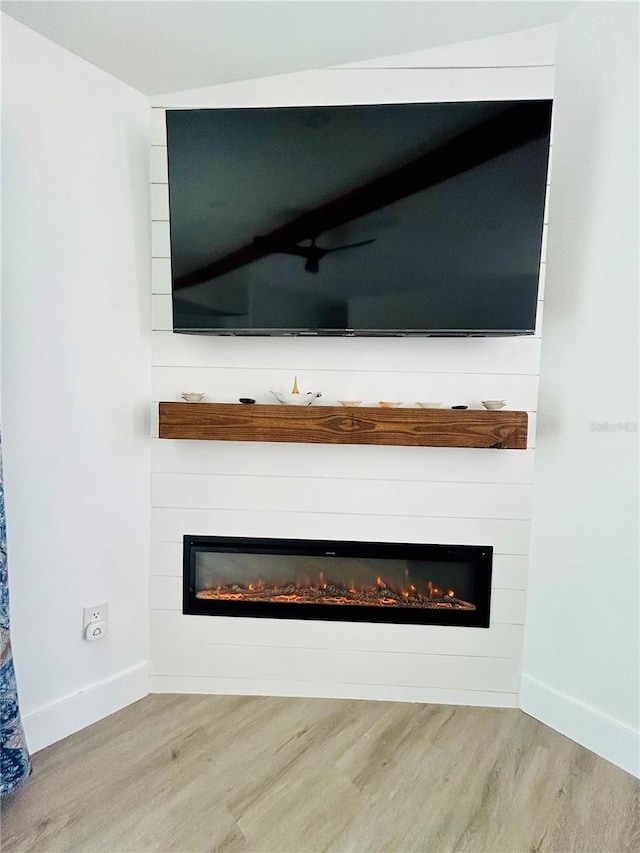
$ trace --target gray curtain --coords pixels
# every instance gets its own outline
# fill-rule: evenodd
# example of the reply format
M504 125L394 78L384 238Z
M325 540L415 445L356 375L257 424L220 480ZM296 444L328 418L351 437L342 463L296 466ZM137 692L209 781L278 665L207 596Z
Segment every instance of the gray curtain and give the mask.
M6 523L2 469L2 448L0 435L0 637L1 641L0 654L0 796L4 796L16 789L31 772L31 767L20 716L16 682L10 638L9 625L9 599L7 565Z

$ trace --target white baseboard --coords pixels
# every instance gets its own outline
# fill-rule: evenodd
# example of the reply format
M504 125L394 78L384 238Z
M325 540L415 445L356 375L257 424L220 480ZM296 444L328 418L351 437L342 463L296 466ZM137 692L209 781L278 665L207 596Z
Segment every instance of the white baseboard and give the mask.
M282 697L348 699L478 706L482 707L517 708L517 693L505 693L488 691L441 688L410 687L391 685L354 684L334 682L285 681L274 679L235 678L151 675L151 693L174 693L247 696L277 696Z
M34 753L60 740L142 698L149 694L149 663L146 661L131 668L71 695L62 698L34 712L24 715L22 720L30 752Z
M631 774L640 778L640 733L622 724L594 709L528 676L523 675L520 696L520 707L526 713L573 740Z

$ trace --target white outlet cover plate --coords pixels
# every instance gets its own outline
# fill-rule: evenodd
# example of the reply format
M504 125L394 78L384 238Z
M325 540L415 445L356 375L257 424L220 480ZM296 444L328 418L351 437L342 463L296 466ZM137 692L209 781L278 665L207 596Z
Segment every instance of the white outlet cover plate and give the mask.
M108 622L108 602L103 603L83 608L83 631L85 631L85 636L87 626L93 623L100 622Z

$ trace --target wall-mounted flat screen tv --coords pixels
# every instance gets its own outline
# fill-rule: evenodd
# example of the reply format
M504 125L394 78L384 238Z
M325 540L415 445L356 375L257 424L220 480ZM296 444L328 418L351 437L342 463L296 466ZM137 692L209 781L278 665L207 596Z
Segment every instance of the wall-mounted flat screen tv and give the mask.
M534 333L550 137L551 100L183 110L167 110L173 323L175 332L248 335L525 335Z

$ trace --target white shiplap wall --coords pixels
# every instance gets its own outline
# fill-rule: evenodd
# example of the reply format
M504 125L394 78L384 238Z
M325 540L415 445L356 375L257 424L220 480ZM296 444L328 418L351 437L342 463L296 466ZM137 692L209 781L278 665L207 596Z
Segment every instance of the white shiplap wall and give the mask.
M554 29L547 27L492 39L368 64L233 84L155 99L151 169L153 276L153 401L177 399L181 390L202 389L210 400L232 402L245 395L267 402L269 388L287 390L295 373L303 390L322 389L326 404L337 399L439 400L478 406L481 399L507 398L510 407L530 412L529 450L517 451L200 442L155 440L152 455L152 525L151 598L152 690L160 691L349 697L507 706L516 706L520 675L528 559L543 290L540 298L536 336L522 339L266 339L178 336L171 332L170 259L164 108L552 97ZM184 616L181 612L181 541L183 534L202 534L351 539L493 545L495 554L491 628L483 629Z

